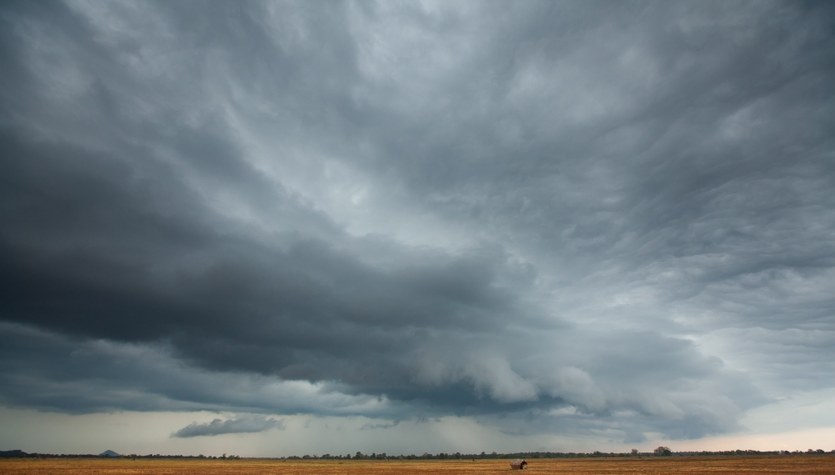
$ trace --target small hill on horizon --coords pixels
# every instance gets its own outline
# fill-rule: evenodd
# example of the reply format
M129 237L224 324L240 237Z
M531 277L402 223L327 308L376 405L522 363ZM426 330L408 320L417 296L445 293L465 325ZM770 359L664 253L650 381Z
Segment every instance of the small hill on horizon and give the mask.
M98 455L101 457L121 457L121 454L118 453L108 449L109 450L106 450L100 454Z

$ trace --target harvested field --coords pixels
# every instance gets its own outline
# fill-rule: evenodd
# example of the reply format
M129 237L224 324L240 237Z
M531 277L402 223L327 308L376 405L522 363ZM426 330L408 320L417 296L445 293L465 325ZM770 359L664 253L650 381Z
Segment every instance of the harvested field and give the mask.
M510 460L401 461L297 460L289 461L254 459L232 460L158 459L16 459L0 460L0 473L41 475L50 474L157 474L176 475L198 473L205 475L238 474L358 475L363 474L481 474L520 473L510 469ZM817 456L703 457L624 458L532 459L524 473L599 474L835 474L835 456Z

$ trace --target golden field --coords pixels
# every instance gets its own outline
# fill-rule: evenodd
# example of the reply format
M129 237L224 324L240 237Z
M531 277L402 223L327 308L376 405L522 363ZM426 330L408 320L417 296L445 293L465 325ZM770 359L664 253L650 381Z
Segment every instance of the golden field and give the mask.
M12 459L0 460L0 474L54 474L120 474L166 474L170 475L193 474L211 475L230 474L297 474L302 475L417 474L492 474L521 473L510 469L510 460L428 460L355 461L347 460L293 460L289 461L258 459L224 460L180 459L85 459L54 458L50 459ZM532 459L524 473L597 474L835 474L835 456L829 455L813 456L797 456L693 457L623 458L582 458Z

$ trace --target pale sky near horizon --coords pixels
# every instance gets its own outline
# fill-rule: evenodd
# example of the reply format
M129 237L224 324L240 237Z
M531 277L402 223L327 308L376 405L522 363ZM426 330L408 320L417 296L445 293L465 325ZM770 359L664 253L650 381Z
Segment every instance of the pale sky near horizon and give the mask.
M663 444L675 449L835 450L835 17L835 3L797 1L330 1L68 1L0 2L0 450L278 456L305 454L648 450Z

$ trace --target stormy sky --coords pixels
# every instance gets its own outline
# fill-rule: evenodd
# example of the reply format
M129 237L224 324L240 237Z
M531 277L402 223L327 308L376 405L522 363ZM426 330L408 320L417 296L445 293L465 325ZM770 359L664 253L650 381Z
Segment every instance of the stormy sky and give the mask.
M640 449L655 447L834 449L835 425L835 8L827 2L657 1L470 1L455 2L4 1L0 7L0 416L0 448L60 452L234 453L269 456L308 453Z

